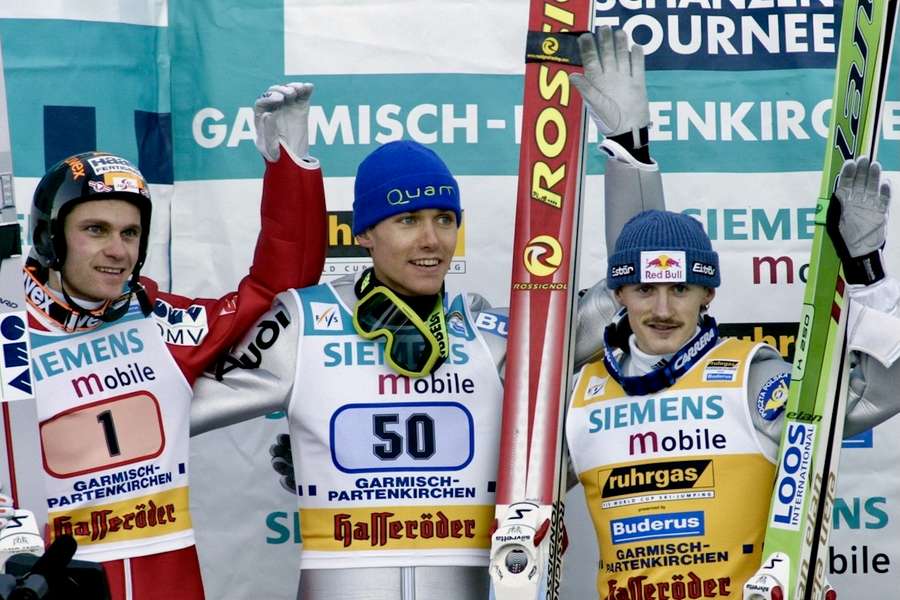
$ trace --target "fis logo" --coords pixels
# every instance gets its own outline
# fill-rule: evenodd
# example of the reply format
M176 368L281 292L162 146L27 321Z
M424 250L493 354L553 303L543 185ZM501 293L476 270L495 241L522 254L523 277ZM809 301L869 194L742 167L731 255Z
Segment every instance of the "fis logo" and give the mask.
M684 251L642 251L641 256L641 263L642 267L641 278L641 283L663 283L682 282L686 281L685 266L686 259Z
M343 331L344 328L339 306L336 304L313 302L309 303L313 314L313 329L320 331Z
M762 418L768 421L773 421L784 412L788 397L790 380L790 374L784 373L777 376L770 378L762 387L758 395L756 404L759 413Z
M605 393L605 389L608 381L608 377L601 377L591 376L586 388L585 399L588 400L601 396Z

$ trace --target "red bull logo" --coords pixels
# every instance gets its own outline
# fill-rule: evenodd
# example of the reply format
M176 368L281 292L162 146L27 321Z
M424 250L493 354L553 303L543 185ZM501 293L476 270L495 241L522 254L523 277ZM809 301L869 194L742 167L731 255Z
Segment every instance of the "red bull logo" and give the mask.
M644 283L667 283L682 282L686 280L684 264L685 264L685 253L681 251L650 251L641 253L642 274L640 279Z
M659 257L652 260L648 262L648 267L657 267L661 269L666 269L675 268L681 265L681 262L674 258L670 257L666 255L660 255Z

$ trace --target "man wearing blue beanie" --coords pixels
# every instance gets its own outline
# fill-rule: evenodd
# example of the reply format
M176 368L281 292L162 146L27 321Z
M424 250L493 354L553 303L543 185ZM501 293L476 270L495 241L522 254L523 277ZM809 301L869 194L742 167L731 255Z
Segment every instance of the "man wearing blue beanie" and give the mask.
M585 489L586 500L595 526L601 559L596 585L601 599L630 597L635 585L662 595L681 583L693 582L710 598L740 598L743 586L759 569L792 368L770 345L719 337L715 320L706 313L722 280L719 259L700 223L687 215L650 209L636 215L624 225L608 261L607 284L622 307L619 320L606 328L604 356L586 365L579 374L567 416L566 433L573 468ZM900 412L895 390L900 383L896 346L900 336L900 282L885 278L880 259L890 187L880 180L880 166L863 158L845 163L836 195L841 220L830 228L851 287L850 347L855 349L844 434L849 438Z
M460 188L445 164L431 149L410 140L381 145L359 164L354 188L353 229L357 242L369 252L373 267L319 286L282 293L269 313L219 367L216 380L203 381L193 402L192 433L197 433L276 410L286 411L290 431L272 451L284 487L298 498L302 539L300 593L303 600L479 600L489 597L488 561L494 510L507 323L505 310L490 309L483 297L456 288L457 278L446 278L456 245L461 218ZM661 207L661 186L655 162L639 165L633 141L623 138L609 153L615 159L607 161L607 227L618 231L629 217L648 206ZM585 361L603 346L598 322L609 323L617 311L613 295L602 282L583 295L579 304L576 358ZM627 105L622 89L639 87L646 102L642 75L638 83L628 78L604 88L609 96L599 111Z

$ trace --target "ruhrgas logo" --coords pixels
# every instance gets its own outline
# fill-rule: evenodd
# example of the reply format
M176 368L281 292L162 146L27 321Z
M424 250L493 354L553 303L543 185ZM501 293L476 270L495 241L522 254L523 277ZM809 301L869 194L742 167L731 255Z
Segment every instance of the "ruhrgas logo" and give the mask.
M557 271L562 261L563 253L561 245L558 240L549 235L538 235L530 241L526 246L523 258L526 269L533 275L543 277L551 275Z

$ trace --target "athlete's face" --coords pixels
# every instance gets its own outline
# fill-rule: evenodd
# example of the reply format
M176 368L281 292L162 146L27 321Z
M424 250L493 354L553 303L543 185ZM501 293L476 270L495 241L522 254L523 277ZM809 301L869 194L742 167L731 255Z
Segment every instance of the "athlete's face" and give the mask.
M130 277L137 261L141 234L140 212L136 206L121 200L98 200L78 204L67 216L63 227L67 251L62 270L62 279L66 292L71 296L91 301L99 301L116 298L122 294L124 284Z
M672 354L682 347L693 335L698 323L701 307L710 303L715 295L714 289L692 284L676 283L643 283L626 285L616 290L615 294L620 303L627 309L628 322L636 337L638 348L644 352L654 355Z
M383 283L400 294L414 296L435 294L439 292L450 265L457 241L458 228L455 212L439 209L424 209L416 211L400 213L381 221L371 228L357 236L357 241L370 252L376 277Z

